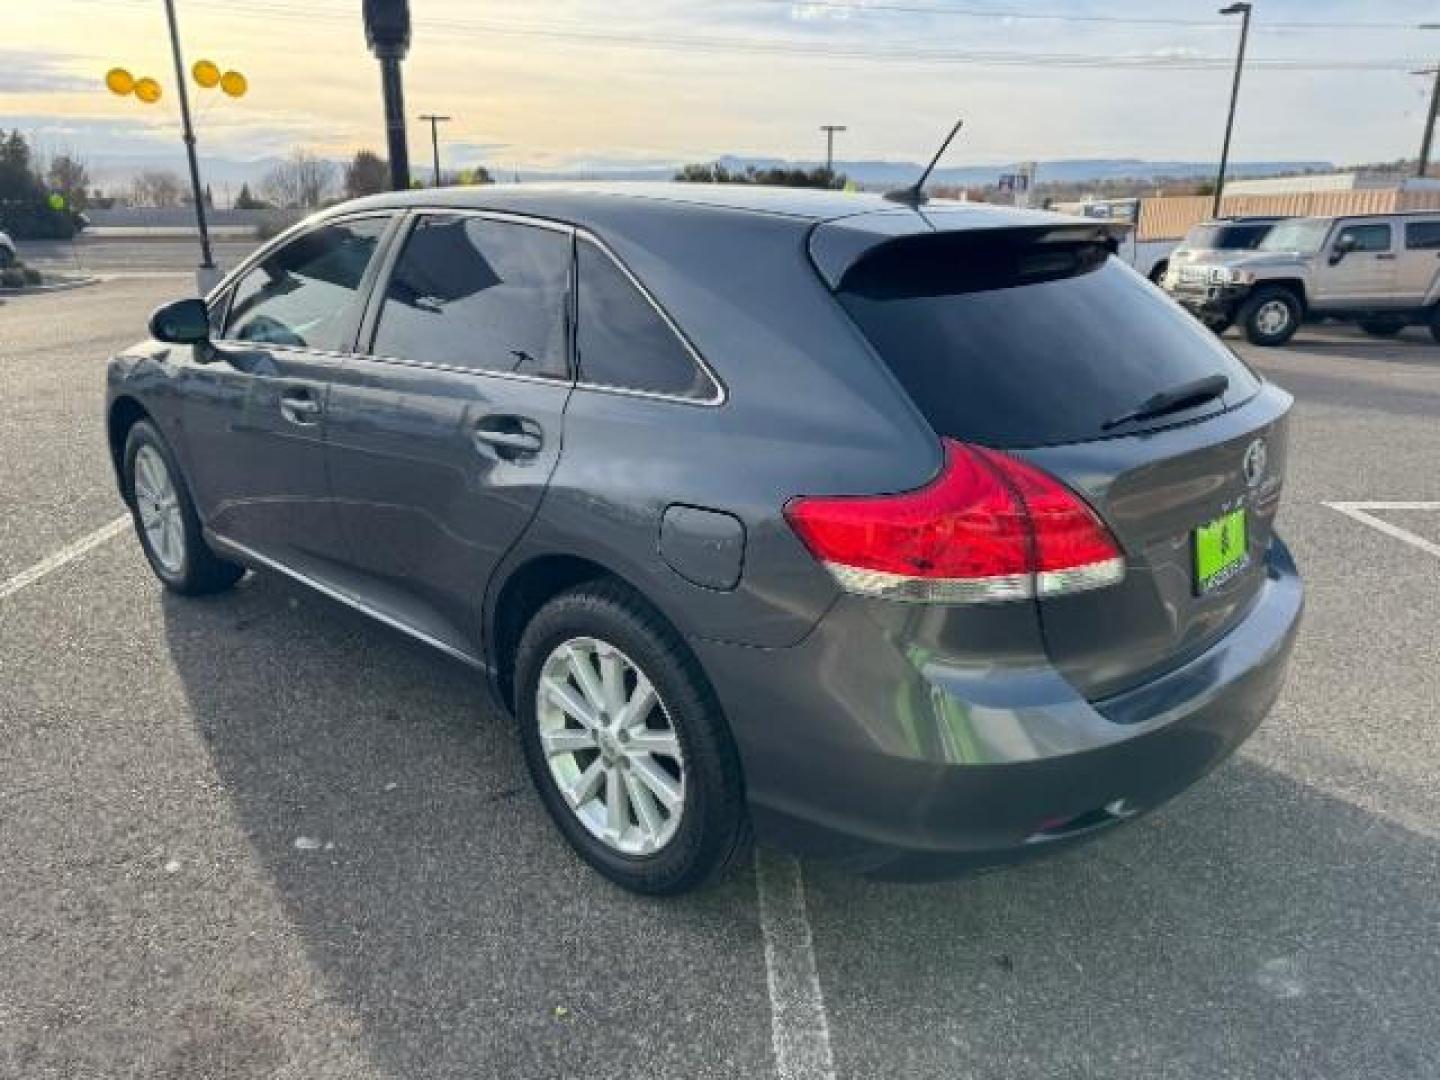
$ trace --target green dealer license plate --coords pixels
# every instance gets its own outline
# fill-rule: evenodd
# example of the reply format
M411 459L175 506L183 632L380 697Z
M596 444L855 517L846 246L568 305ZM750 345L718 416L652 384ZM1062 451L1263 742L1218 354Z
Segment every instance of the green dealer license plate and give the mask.
M1196 529L1194 536L1196 591L1202 595L1224 584L1249 564L1246 515L1244 508L1238 508Z

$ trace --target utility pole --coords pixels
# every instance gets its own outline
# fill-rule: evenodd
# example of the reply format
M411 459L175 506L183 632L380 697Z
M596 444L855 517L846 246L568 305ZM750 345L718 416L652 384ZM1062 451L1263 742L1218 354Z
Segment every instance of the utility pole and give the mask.
M1245 54L1252 7L1250 2L1237 2L1219 10L1222 15L1242 14L1242 22L1224 138L1212 206L1212 217L1219 217L1232 133Z
M833 173L833 155L834 135L838 132L844 132L848 129L844 125L822 124L819 129L826 133L826 161L825 168L828 173Z
M174 63L182 120L182 136L186 149L202 257L196 273L197 287L201 293L208 292L219 280L218 271L213 262L205 210L204 199L195 146L196 142L188 100L187 77L183 61L173 0L164 0Z
M408 0L363 0L363 14L368 46L380 63L392 190L409 189L410 181L401 72L401 62L407 53L410 40L410 21Z
M1426 176L1431 152L1433 132L1440 106L1440 66L1418 70L1411 74L1433 76L1434 80L1417 165L1416 176L1422 178Z
M437 125L444 122L448 122L454 118L448 115L422 114L418 118L429 123L431 127L432 140L433 186L437 187L441 186L441 173L438 146L438 138Z

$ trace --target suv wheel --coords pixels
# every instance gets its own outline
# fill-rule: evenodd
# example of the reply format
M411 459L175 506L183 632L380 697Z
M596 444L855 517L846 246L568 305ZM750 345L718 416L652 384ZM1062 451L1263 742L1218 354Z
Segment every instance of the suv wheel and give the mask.
M1408 321L1402 317L1393 317L1382 317L1360 320L1358 324L1363 331L1370 335L1382 337L1391 337L1397 335L1408 325Z
M154 573L167 588L182 595L200 595L222 591L234 585L244 573L244 568L219 558L205 542L198 516L174 456L155 427L147 421L138 421L129 431L124 454L124 478L138 539Z
M724 870L747 849L750 836L738 757L714 693L676 632L626 588L611 583L592 583L560 595L542 608L525 630L516 655L516 710L527 764L545 806L566 839L587 862L613 882L639 893L674 894L692 889Z
M1290 291L1280 286L1259 287L1247 300L1238 317L1249 343L1262 346L1279 346L1288 341L1298 329L1302 313L1300 303Z

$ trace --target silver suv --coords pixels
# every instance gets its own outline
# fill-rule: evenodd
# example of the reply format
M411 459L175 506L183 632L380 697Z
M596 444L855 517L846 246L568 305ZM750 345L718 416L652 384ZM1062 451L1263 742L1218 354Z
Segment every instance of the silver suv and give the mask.
M1278 222L1254 251L1209 253L1182 266L1173 266L1162 283L1170 295L1218 333L1238 322L1250 342L1269 347L1286 343L1305 317L1320 316L1353 320L1371 334L1390 337L1414 322L1424 322L1440 342L1440 211L1408 213L1298 218Z

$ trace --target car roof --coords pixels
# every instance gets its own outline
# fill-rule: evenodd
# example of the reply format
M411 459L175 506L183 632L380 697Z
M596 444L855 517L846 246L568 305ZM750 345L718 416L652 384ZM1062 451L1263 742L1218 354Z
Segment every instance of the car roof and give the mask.
M913 208L878 194L743 184L612 182L608 183L520 183L422 189L378 195L338 205L321 216L375 209L468 209L523 214L585 228L613 243L662 223L669 230L688 207L706 216L718 212L747 216L753 220L787 224L811 233L810 252L825 279L834 287L848 266L874 247L909 236L990 229L1078 230L1093 238L1118 237L1128 232L1130 224L985 203L935 199Z

